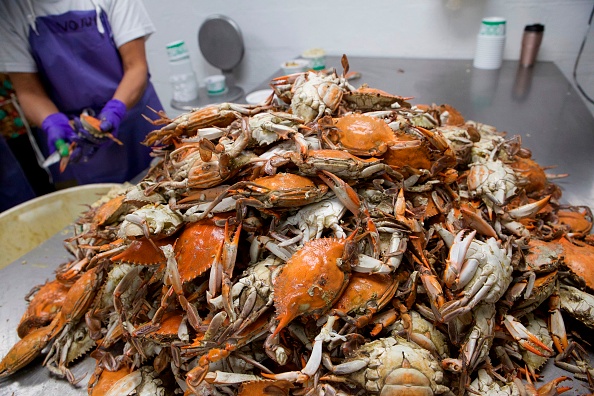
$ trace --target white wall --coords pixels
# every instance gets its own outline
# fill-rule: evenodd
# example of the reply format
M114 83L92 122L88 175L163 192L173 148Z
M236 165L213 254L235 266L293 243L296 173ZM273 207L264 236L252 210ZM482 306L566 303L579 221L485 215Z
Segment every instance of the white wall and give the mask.
M504 58L514 60L519 58L522 33L525 24L540 23L545 24L545 32L538 59L555 62L570 81L578 49L587 30L588 19L594 4L592 0L374 0L363 1L316 0L284 1L262 0L227 0L209 1L187 0L143 0L158 31L147 42L148 59L153 82L168 113L176 115L169 105L171 94L166 49L166 43L184 39L189 49L198 79L219 72L205 61L198 47L197 32L204 19L213 14L223 14L233 19L241 28L246 49L244 57L236 72L238 83L247 93L275 72L283 61L294 58L307 48L322 47L330 54L337 55L422 58L442 58L473 59L476 39L482 17L498 16L507 18L507 35ZM594 35L591 31L579 68L580 83L590 95L594 96Z

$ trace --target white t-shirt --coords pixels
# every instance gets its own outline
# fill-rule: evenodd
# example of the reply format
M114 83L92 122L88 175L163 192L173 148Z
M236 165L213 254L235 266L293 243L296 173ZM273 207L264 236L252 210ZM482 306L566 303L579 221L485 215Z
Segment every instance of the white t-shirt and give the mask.
M96 10L98 6L104 11L111 27L114 41L117 47L140 37L147 37L156 30L141 0L4 0L0 0L0 72L37 72L37 66L32 56L28 39L30 28L30 21L37 17L51 15L58 15L71 11Z

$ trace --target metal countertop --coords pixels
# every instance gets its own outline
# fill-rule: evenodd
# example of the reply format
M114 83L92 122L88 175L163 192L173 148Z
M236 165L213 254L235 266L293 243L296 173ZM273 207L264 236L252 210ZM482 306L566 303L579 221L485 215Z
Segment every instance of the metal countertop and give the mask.
M474 70L471 60L427 60L359 57L349 57L350 70L362 72L362 78L350 82L356 86L366 83L372 87L397 95L414 97L410 102L414 104L449 104L459 110L466 119L493 125L500 131L508 131L508 136L521 135L524 146L532 151L534 159L542 166L557 166L549 173L569 173L569 177L555 181L563 189L563 202L594 207L594 177L592 172L594 145L594 119L570 83L552 62L539 62L531 69L520 68L517 61L504 61L500 70ZM24 297L32 287L54 278L54 270L60 263L68 261L68 255L61 242L71 234L65 229L0 271L0 357L4 356L17 340L16 327L26 308ZM86 375L76 387L49 374L39 358L23 370L0 382L0 395L18 395L58 394L65 396L86 394L86 382L94 367L94 359L87 358L71 368L76 377ZM575 395L589 393L583 382L573 381L566 384L575 388L565 395ZM551 378L565 373L554 366L550 360L544 375ZM341 73L340 57L331 55L327 60L327 67L334 67ZM268 88L269 79L253 90Z

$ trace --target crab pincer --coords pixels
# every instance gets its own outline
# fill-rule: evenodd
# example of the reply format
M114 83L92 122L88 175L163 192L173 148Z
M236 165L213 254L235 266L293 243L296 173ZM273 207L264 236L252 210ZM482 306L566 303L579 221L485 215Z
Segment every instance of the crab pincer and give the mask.
M522 347L539 356L546 356L543 352L537 349L536 346L551 354L554 352L551 349L539 340L535 335L531 333L519 322L511 315L506 315L506 316L503 322L505 326L512 336Z

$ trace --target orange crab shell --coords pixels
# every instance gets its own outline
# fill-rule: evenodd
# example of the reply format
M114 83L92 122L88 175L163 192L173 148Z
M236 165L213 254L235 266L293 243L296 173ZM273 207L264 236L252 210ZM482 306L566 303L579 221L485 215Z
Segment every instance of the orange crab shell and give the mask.
M93 223L100 226L112 222L126 210L127 206L124 202L126 195L120 195L113 198L108 201L100 206L95 212L93 219Z
M430 151L428 146L418 139L404 133L397 133L396 138L397 142L403 144L395 144L389 147L383 158L384 162L385 163L398 169L401 168L408 167L416 169L431 169L432 163L430 156Z
M338 129L337 142L350 153L355 155L372 156L376 156L384 154L391 143L395 141L394 132L383 120L362 114L350 114L333 120L334 124Z
M281 380L261 380L259 381L252 381L243 383L239 389L238 396L278 396L289 395L289 390L294 387L289 381Z
M98 379L91 377L91 380L95 379L97 381L89 387L88 392L90 396L97 396L107 394L112 387L120 380L133 372L130 367L124 366L118 370L113 372L103 369Z
M398 280L389 274L373 274L353 273L348 284L340 297L333 306L333 309L347 314L351 312L364 313L369 303L375 303L380 310L393 296L396 291Z
M563 247L564 253L564 264L571 269L571 271L584 280L587 287L594 290L594 266L591 258L594 257L594 246L588 244L576 245L566 238L562 237L557 242Z
M558 220L558 222L569 227L572 234L583 235L589 234L592 228L592 220L588 218L588 213L584 210L580 211L578 207L577 210L560 210L556 213Z
M216 225L215 222L227 217L217 216L192 223L186 225L176 242L174 250L180 276L182 282L188 282L196 278L208 270L218 258L219 251L225 239L225 229Z
M17 332L20 338L23 338L33 330L47 325L51 322L62 307L69 289L65 284L57 280L54 280L43 285L37 292L29 304L25 313L22 317L20 322L17 328Z
M287 261L273 281L274 291L274 303L279 323L274 333L275 336L294 319L302 315L317 315L321 314L331 307L340 296L348 282L350 274L339 267L337 261L342 258L345 249L346 239L326 238L319 238L308 242Z
M158 343L162 343L166 346L170 345L172 340L177 340L179 327L182 322L185 313L181 311L169 311L164 314L160 322L159 328L144 335L144 337L152 340Z
M525 255L525 259L528 270L532 270L536 272L546 272L554 270L559 264L563 256L563 247L559 243L543 241L538 239L533 238L528 242L529 250Z
M137 240L133 240L127 248L122 252L110 258L114 262L124 262L129 264L142 265L164 265L167 261L163 251L159 249L155 249L155 246L147 238L142 238ZM164 246L173 243L172 238L164 238L164 239L153 241L157 247Z
M285 207L300 207L318 201L328 190L327 185L316 185L313 181L306 177L290 173L279 173L272 176L267 176L255 179L253 183L260 187L264 187L261 192L257 186L256 191L264 193L273 192L274 194L268 197L270 201L274 206Z
M514 156L514 161L509 164L519 177L520 184L523 186L527 194L540 191L544 189L547 186L548 182L545 172L535 161L530 158L526 158L518 156Z

